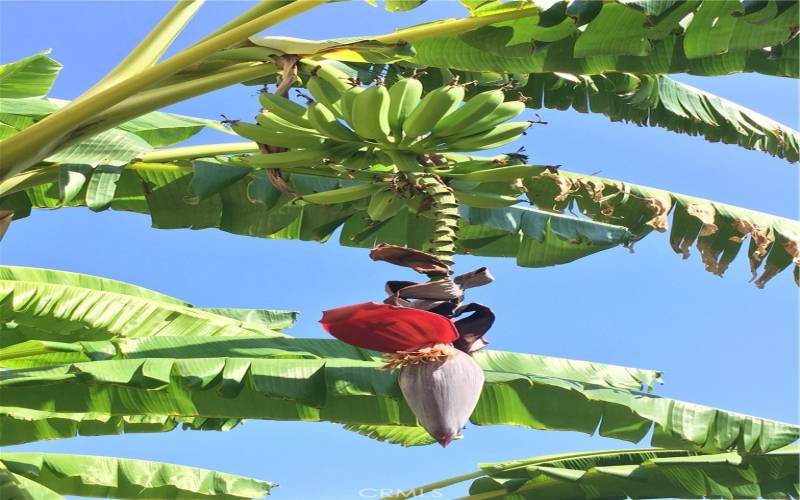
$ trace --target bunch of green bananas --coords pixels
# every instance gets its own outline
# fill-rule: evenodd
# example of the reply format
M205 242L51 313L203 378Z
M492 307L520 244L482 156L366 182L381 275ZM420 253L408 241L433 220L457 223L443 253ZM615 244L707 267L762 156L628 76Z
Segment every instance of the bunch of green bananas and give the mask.
M234 122L231 127L240 135L259 143L291 149L284 153L266 155L253 165L259 167L326 164L357 164L365 161L368 154L374 155L373 162L396 166L397 170L411 172L424 170L416 159L419 154L484 150L499 147L516 140L532 124L528 121L506 122L520 114L526 108L523 101L505 101L504 90L498 89L481 92L464 102L465 86L453 81L423 95L423 84L415 78L403 78L387 88L380 79L367 88L330 65L319 65L305 85L313 98L306 107L278 94L262 93L260 99L263 110L256 118L257 124Z

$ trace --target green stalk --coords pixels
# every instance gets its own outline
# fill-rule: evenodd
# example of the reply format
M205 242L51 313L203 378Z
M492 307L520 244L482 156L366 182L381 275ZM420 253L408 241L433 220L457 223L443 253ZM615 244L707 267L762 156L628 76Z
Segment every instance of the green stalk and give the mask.
M246 63L233 66L227 70L185 82L179 83L142 92L129 98L94 117L92 121L76 130L57 145L59 149L106 130L144 114L184 100L241 82L255 79L275 72L275 66L271 63Z
M177 54L163 62L140 72L80 102L69 105L55 113L3 141L3 153L0 159L0 181L15 174L51 155L59 144L72 130L111 107L187 67L202 60L216 51L237 43L262 30L297 15L325 2L327 0L298 0L294 2L200 43Z
M168 148L156 150L143 154L139 159L144 162L155 163L167 162L213 156L234 154L253 153L259 151L258 145L253 142L239 142L233 143L206 144L202 145Z
M155 64L172 44L175 39L201 7L205 0L179 0L174 6L139 44L111 71L91 88L75 100L80 101L129 77Z
M452 477L447 479L431 483L401 492L395 495L387 497L381 497L381 500L402 500L419 496L431 491L440 489L472 479L478 478L486 475L486 471L480 470L470 473Z

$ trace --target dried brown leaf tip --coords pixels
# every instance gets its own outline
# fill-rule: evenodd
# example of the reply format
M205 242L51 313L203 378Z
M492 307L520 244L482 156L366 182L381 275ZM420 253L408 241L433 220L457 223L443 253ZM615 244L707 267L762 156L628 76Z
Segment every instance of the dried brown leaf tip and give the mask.
M709 204L703 204L691 203L686 206L686 213L699 219L703 223L698 235L702 237L712 235L718 231L718 226L714 223L715 209Z
M770 246L774 241L775 237L771 233L770 228L765 226L761 226L744 219L735 220L732 227L742 234L742 236L732 236L730 240L736 242L741 242L749 234L756 247L750 255L750 265L754 280L756 276L756 270L767 253ZM768 270L764 270L766 275Z
M447 275L452 272L446 264L438 258L428 253L413 249L389 244L379 244L370 251L370 258L377 261L384 261L396 265L410 268L419 273L424 274L432 274Z
M658 197L646 198L643 200L646 207L653 212L653 217L644 224L648 225L658 232L666 232L668 228L668 213L672 204L670 196L664 196L662 197Z

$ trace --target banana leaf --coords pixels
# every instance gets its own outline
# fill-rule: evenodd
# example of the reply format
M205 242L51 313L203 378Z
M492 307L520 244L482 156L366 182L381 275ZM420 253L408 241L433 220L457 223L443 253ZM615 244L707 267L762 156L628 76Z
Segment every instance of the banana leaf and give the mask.
M166 416L153 416L135 415L115 416L93 413L73 413L42 411L0 406L0 445L6 446L46 440L70 438L78 436L92 436L140 433L169 432L180 426L184 429L226 431L238 426L243 421L235 419L189 418Z
M337 358L323 359L277 359L220 357L187 359L153 358L98 361L0 372L0 398L9 407L70 413L96 413L116 416L131 415L201 417L225 419L253 418L276 420L328 421L348 424L417 426L417 421L402 398L395 374L380 370L381 362ZM537 429L570 430L637 442L653 429L652 445L711 452L734 448L744 453L764 453L792 443L800 437L800 427L792 425L627 390L561 378L509 371L486 370L486 385L470 421L477 425L517 425Z
M208 162L195 160L195 169L168 164L138 164L122 171L110 209L149 214L154 227L164 229L187 228L197 229L216 228L235 234L268 238L325 242L341 226L340 245L371 248L376 242L399 244L427 250L433 237L433 220L404 209L396 215L379 224L372 223L366 214L366 204L355 202L325 206L291 202L287 196L261 194L274 189L261 171L249 171L236 180L217 185L219 191L212 193L210 182L202 181L207 188L201 198L194 190L197 164ZM457 252L479 255L513 257L524 267L540 267L562 264L608 249L632 242L633 235L626 229L612 223L600 223L567 215L559 215L521 206L499 208L462 208L461 239L458 244ZM45 183L0 200L0 208L14 211L17 218L26 216L31 206L53 208L62 206L58 182ZM317 175L287 174L290 183L300 194L346 186L358 182ZM89 205L87 199L80 192L67 206ZM266 204L265 199L278 201Z
M145 498L149 499L180 498L192 499L209 498L231 500L249 498L259 498L270 493L275 484L246 477L198 468L142 460L67 454L4 452L0 456L0 461L11 473L25 478L61 495L74 495L84 497L119 498Z
M284 336L263 321L270 313L252 313L263 317L260 322L251 321L246 315L219 314L201 309L155 292L122 282L67 272L9 266L0 266L0 315L3 319L0 329L0 348L30 340L44 340L60 342L96 341L119 337L138 337L152 335L182 335L215 336L258 334L268 336ZM280 322L286 323L285 316Z
M521 500L525 499L554 498L586 499L593 498L615 499L638 498L798 498L798 446L788 446L766 454L756 455L742 455L732 452L705 454L689 451L657 448L595 451L557 454L510 461L479 464L478 471L420 486L384 499L395 500L419 496L472 479L469 496L462 499L479 500L498 498Z
M711 142L721 142L767 153L796 163L800 158L800 133L789 127L725 99L663 76L612 73L594 76L545 74L531 74L520 91L532 100L526 102L529 108L572 109L581 112L601 113L616 121L630 122L643 126L656 126L675 132L701 136Z
M479 465L485 477L477 479L470 485L470 499L507 498L519 499L548 498L601 498L614 499L637 498L798 498L798 486L798 447L790 446L761 455L740 455L733 452L707 455L675 450L654 449L609 451L554 455L529 459Z
M35 98L42 97L48 94L63 65L48 57L49 51L44 51L11 63L0 65L0 94L5 98ZM0 107L0 112L8 113L8 111Z
M405 60L424 66L447 67L461 70L518 73L554 72L591 75L612 71L651 75L677 73L686 73L707 76L744 72L756 72L768 75L800 77L796 31L798 10L797 2L724 0L673 2L632 2L624 1L588 2L576 0L550 2L482 2L470 12L473 19L516 8L519 18L488 25L468 32L412 41L416 55Z

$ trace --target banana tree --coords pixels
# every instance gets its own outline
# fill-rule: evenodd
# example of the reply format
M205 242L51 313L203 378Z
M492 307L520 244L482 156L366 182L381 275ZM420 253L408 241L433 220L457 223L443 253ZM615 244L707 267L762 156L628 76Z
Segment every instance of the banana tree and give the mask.
M672 214L670 245L686 259L695 242L707 270L721 276L749 237L747 256L757 287L791 265L798 280L800 228L796 221L659 189L565 171L550 165L527 165L527 155L514 153L482 157L451 152L491 145L486 139L427 144L422 140L409 149L421 159L389 154L396 149L344 127L335 94L380 77L388 85L418 79L426 95L456 79L474 84L465 88L468 102L499 87L510 103L518 93L528 108L568 109L603 114L612 120L657 127L762 151L796 163L799 144L797 131L729 101L671 79L664 74L685 72L705 76L744 72L786 77L798 77L795 2L541 2L463 2L469 16L402 29L382 36L316 40L253 36L256 32L322 3L311 0L262 2L191 47L162 62L156 62L202 2L180 2L118 68L73 103L44 99L60 66L42 54L8 65L3 72L4 148L0 202L7 223L37 207L87 206L95 211L110 208L149 214L156 228L214 228L250 236L325 241L341 227L340 243L349 247L391 242L427 251L510 257L526 268L562 264L618 245L630 246L654 230L668 231ZM304 106L272 94L263 95L259 127L234 122L234 127L248 137L261 137L278 120L278 143L290 137L291 156L250 155L259 151L278 152L283 144L227 143L154 150L190 136L192 118L146 115L159 107L241 81L251 84L277 83L280 95L297 86L316 100L311 116L334 112L333 122L310 127ZM115 152L101 137L123 130L142 139ZM423 2L388 2L389 10L409 10ZM451 208L435 211L429 206L436 197ZM365 146L356 152L340 147L349 140ZM295 123L281 123L299 108L301 115Z
M3 321L0 352L0 444L9 445L64 438L140 432L167 432L179 425L192 430L230 430L246 419L324 421L344 424L345 429L376 439L406 446L428 445L435 442L418 423L399 391L396 373L379 370L384 362L379 354L335 340L293 338L279 331L292 325L297 313L217 308L203 309L148 289L108 279L52 270L0 266L0 299ZM688 451L667 453L671 456L702 455L697 459L716 463L715 453L735 448L726 458L759 456L798 440L800 427L649 394L662 375L655 371L527 354L488 350L473 354L487 382L470 420L477 425L516 425L545 430L569 430L638 442L652 430L652 445ZM27 490L38 498L35 488L44 487L63 495L127 497L133 487L144 497L173 496L179 490L211 495L210 484L216 485L213 495L248 496L267 493L271 484L203 471L187 471L187 483L169 485L147 480L178 466L96 457L71 457L13 452L0 456L10 475L6 487ZM655 478L653 490L664 496L676 494ZM122 476L102 472L120 469ZM90 478L84 470L97 471ZM654 457L641 455L641 462Z
M797 2L605 1L463 2L468 16L411 27L381 36L323 40L255 37L258 32L326 2L319 0L263 1L185 50L159 63L162 55L203 2L182 0L111 73L72 102L46 97L61 65L42 53L0 68L0 231L35 208L86 206L96 211L109 208L147 214L158 228L212 228L248 236L325 241L341 227L341 245L369 247L385 242L433 253L446 267L457 254L512 257L524 268L564 264L619 244L629 247L652 231L667 231L672 213L670 244L686 258L695 241L706 269L721 276L749 236L748 257L757 287L792 264L798 279L800 223L687 195L561 170L558 165L530 165L523 151L480 157L472 152L504 144L535 123L512 125L497 121L473 131L452 117L484 101L508 109L573 109L758 150L795 163L800 158L798 132L756 112L664 76L684 72L705 76L742 72L797 78ZM169 431L180 424L192 430L228 430L246 418L337 422L365 436L409 446L433 443L403 399L394 374L377 370L383 364L378 354L332 340L293 339L279 332L292 317L286 312L199 309L154 292L98 278L7 267L3 271L2 408L0 416L5 444L87 435ZM512 424L539 429L574 430L637 442L653 429L652 445L687 450L619 453L598 473L597 462L550 458L505 475L502 466L473 488L478 497L512 497L540 487L561 496L598 487L608 496L629 494L633 485L599 481L598 474L643 478L642 496L793 494L783 481L798 482L791 474L760 476L759 459L799 438L796 426L641 393L660 378L657 372L490 350L473 355L487 381L470 421L478 425ZM69 461L128 471L120 485L112 477L100 477L104 495L131 495L124 487L177 466L46 455L3 458L3 484L13 495L98 494L83 474L63 464ZM156 112L164 106L236 83L277 85L260 97L258 124L226 123ZM194 478L179 492L159 483L139 495L254 496L268 492L270 484L194 471ZM169 148L204 128L225 126L253 141ZM414 110L453 90L454 102L436 114ZM408 10L423 2L388 2L389 10ZM797 453L776 454L781 472ZM687 486L695 478L718 483L706 489ZM403 86L419 93L397 105L392 94L406 96ZM286 98L291 87L303 88L300 101ZM208 481L242 486L208 490ZM727 480L744 469L746 479Z

